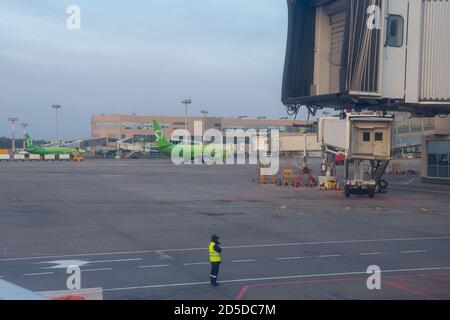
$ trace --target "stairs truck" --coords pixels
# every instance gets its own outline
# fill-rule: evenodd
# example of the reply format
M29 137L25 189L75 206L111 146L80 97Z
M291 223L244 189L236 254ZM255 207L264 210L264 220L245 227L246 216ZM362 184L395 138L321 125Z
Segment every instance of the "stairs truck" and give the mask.
M350 197L351 194L367 194L371 197L374 197L376 191L381 192L386 192L388 185L386 181L382 179L391 159L391 154L393 134L392 131L394 120L392 116L385 116L361 114L348 114L344 119L337 117L325 117L319 119L318 128L318 140L322 147L323 157L321 168L322 175L319 179L319 184L325 184L330 181L336 181L336 157L340 158L344 157L345 178L344 191L346 197ZM370 168L366 174L365 167Z

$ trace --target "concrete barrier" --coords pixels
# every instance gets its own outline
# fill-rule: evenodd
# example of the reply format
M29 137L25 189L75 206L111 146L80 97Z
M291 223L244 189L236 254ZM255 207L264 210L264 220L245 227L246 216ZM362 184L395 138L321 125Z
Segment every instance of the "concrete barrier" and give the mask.
M13 159L16 161L25 161L25 155L23 154L14 154Z
M41 156L38 154L29 154L29 160L32 161L39 161L41 160Z

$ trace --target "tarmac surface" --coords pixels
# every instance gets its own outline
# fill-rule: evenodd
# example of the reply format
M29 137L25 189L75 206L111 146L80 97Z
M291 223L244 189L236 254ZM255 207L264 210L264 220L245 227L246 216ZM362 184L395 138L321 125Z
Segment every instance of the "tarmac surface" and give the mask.
M107 299L450 299L450 186L421 184L419 175L386 175L390 185L388 194L377 194L374 199L364 196L343 197L342 191L319 191L315 188L296 188L256 184L257 168L253 166L212 166L202 165L174 166L169 159L147 160L87 160L83 162L0 163L0 278L34 291L66 290L66 267L71 264L78 264L82 271L81 288L101 287ZM219 281L222 285L214 289L209 286L208 242L212 233L220 235L224 251ZM373 264L381 268L381 290L369 290L367 268ZM402 161L402 168L418 170L419 160ZM312 160L312 168L318 173L319 160Z

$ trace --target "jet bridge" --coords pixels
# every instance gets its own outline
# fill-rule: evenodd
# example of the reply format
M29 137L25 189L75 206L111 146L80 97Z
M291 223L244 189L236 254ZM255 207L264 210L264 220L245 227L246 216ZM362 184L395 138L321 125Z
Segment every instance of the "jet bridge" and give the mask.
M336 181L336 171L335 167L336 155L341 154L345 156L345 185L344 190L347 197L354 193L366 193L373 197L376 191L385 192L387 188L387 182L382 179L391 159L391 155L393 136L393 125L394 121L392 116L365 115L363 114L349 114L344 120L337 117L326 117L319 119L318 126L318 139L323 151L322 172L323 176L319 177L319 182ZM369 170L368 174L364 174L364 163L369 163ZM350 177L349 165L353 165L353 177Z
M433 116L443 114L450 114L450 83L448 75L450 71L450 39L448 35L450 16L450 1L420 0L288 0L288 31L282 93L282 102L291 114L297 113L300 106L305 106L313 113L319 109L328 108L339 110L353 109L358 112L364 110L409 112L418 116Z

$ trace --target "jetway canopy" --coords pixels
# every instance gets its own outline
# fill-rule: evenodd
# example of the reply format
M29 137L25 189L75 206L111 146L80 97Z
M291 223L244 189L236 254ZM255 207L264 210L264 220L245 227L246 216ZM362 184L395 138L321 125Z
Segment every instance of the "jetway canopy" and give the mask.
M288 34L283 87L283 94L282 99L285 104L289 104L297 97L309 96L318 93L314 85L314 74L315 50L320 49L316 40L316 29L322 28L317 20L319 16L316 11L317 6L321 6L330 20L331 27L330 56L331 87L328 93L342 93L350 90L360 92L375 93L379 90L378 85L379 53L380 31L376 29L369 29L365 27L367 23L366 12L368 7L372 5L381 6L381 0L333 0L323 1L288 0L289 18Z
M288 0L288 31L282 93L282 100L284 104L289 104L291 99L298 97L308 96L310 93L310 87L313 83L314 71L314 47L315 43L314 39L315 31L315 9L311 1L301 0Z
M305 150L308 152L321 152L322 148L317 138L317 134L307 134L306 137L302 134L281 134L280 137L279 146L280 152L302 152Z
M450 113L450 83L442 76L450 71L450 63L440 63L442 71L435 66L444 57L450 55L450 38L444 36L442 30L447 29L450 18L450 1L412 0L287 0L288 10L288 30L282 92L282 103L289 107L297 107L303 105L313 108L325 108L344 109L350 107L356 109L405 111L418 115L431 116ZM439 19L435 18L435 12L440 12Z

